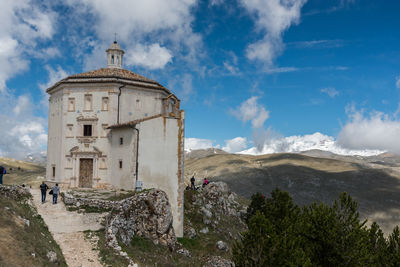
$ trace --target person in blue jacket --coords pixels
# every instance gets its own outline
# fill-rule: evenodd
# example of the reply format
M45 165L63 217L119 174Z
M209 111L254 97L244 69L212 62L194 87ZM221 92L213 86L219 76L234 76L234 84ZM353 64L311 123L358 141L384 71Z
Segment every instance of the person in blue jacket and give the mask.
M2 166L0 166L0 184L3 184L3 175L7 173L5 168Z

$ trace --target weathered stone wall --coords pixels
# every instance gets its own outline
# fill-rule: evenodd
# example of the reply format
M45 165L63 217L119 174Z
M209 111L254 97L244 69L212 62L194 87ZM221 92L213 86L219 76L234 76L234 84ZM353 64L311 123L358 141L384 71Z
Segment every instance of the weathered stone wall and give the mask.
M13 186L4 185L0 185L0 195L2 195L15 200L20 200L23 198L27 198L31 197L31 195L28 188L27 188L20 186L13 185Z

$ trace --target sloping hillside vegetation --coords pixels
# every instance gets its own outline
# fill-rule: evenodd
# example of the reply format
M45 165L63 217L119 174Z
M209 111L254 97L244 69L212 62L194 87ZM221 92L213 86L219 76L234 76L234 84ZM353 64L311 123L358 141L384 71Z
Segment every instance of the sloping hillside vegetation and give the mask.
M40 215L37 214L36 210L30 203L30 193L17 193L24 192L17 189L10 191L3 189L7 186L0 186L0 266L67 266L59 246L57 245Z

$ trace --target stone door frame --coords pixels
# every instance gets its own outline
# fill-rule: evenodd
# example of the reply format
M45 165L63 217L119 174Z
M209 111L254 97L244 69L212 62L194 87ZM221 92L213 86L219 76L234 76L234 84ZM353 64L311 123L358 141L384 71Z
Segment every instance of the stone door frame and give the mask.
M70 183L71 188L72 187L79 187L79 179L80 163L80 159L93 159L93 167L92 188L96 187L100 179L99 176L99 164L100 160L98 159L102 157L102 152L98 149L95 147L93 147L93 151L80 151L78 145L70 150L70 155L72 159L72 175Z

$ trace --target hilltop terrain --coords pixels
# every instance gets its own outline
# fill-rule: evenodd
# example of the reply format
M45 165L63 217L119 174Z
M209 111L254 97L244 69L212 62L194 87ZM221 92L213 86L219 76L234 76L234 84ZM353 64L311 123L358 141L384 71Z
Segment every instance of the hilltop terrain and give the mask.
M45 176L45 168L41 165L32 162L28 162L9 158L0 157L0 165L6 168L7 174L3 176L3 184L15 184L19 185L26 184L35 185L33 186L39 185Z
M301 154L283 153L256 156L233 154L210 154L201 158L189 159L185 160L185 181L188 185L190 177L194 174L199 182L202 178L207 177L214 181L225 181L233 191L242 196L248 198L257 191L267 195L276 187L289 192L293 197L296 203L302 205L321 201L329 204L344 191L348 192L358 201L360 214L371 221L377 221L386 232L392 231L394 225L399 224L398 216L400 215L400 157L387 153L372 157L346 156L336 155L325 151L313 150Z

